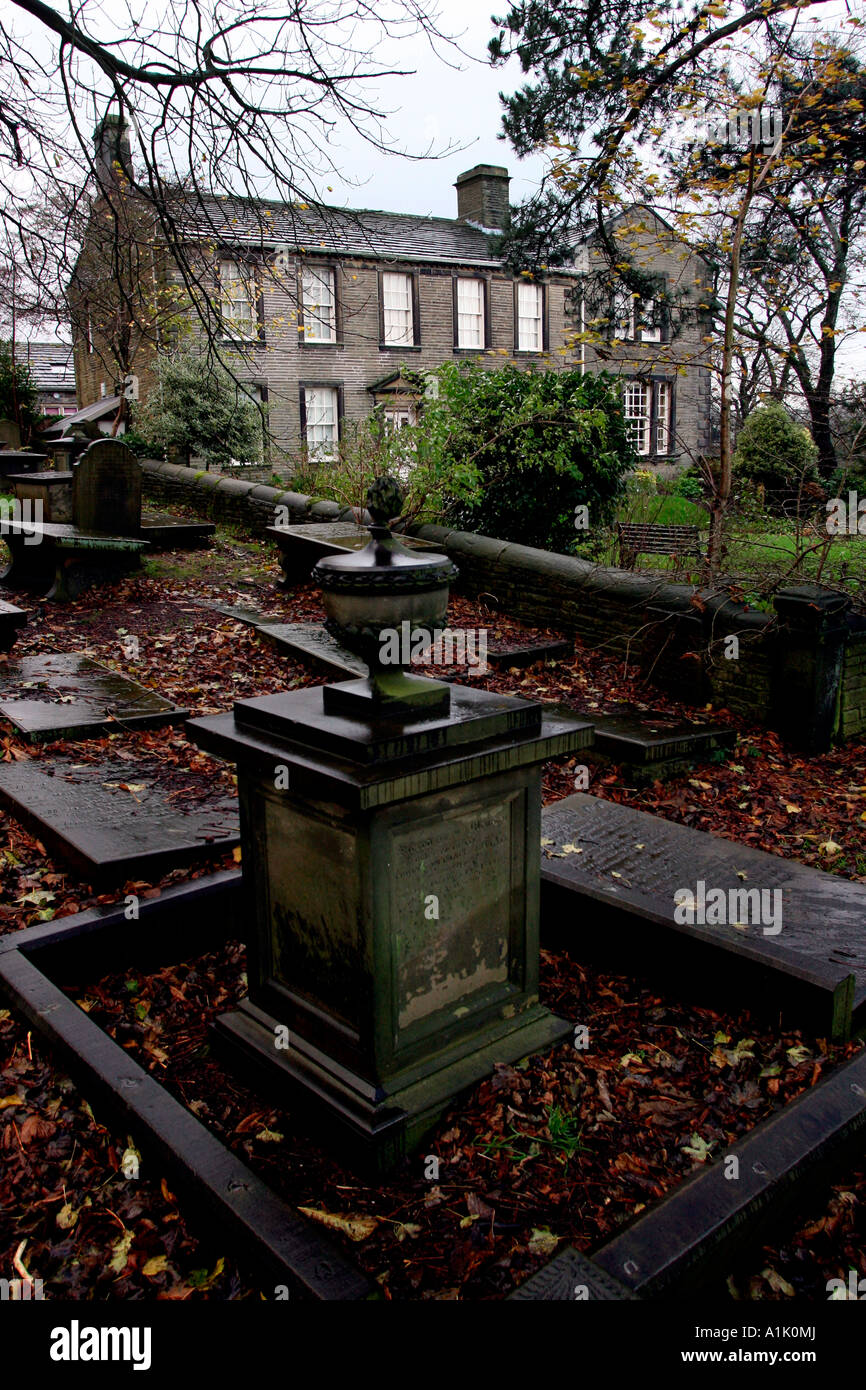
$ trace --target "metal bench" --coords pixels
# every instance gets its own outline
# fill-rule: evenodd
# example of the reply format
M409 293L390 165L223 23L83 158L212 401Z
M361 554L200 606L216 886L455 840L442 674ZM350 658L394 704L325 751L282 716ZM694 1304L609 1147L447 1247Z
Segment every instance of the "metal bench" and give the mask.
M634 568L638 554L653 554L673 557L677 562L683 558L702 558L698 527L689 525L662 525L646 523L619 523L616 527L621 568Z

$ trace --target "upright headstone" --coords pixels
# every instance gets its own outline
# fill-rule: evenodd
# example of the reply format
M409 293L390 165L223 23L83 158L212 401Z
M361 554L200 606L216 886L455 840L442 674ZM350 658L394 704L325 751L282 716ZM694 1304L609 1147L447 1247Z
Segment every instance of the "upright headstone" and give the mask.
M92 443L76 466L73 487L73 522L82 531L136 537L140 534L142 477L139 463L132 451L118 440L104 439Z
M0 419L0 448L6 448L16 450L21 449L21 438L19 426L13 421L6 419Z

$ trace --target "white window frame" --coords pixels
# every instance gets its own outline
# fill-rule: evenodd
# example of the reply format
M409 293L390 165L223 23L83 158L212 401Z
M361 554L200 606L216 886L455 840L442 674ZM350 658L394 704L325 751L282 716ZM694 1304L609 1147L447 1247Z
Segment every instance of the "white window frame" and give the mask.
M518 281L516 288L517 296L517 336L516 351L542 352L544 345L544 286L532 282Z
M305 438L309 457L321 462L332 461L337 457L339 441L339 392L337 387L322 384L304 386Z
M336 273L334 267L304 266L301 271L301 291L303 326L302 341L306 343L336 343L337 338L336 307Z
M486 344L486 325L485 282L482 278L456 277L456 307L457 335L456 348L465 350L483 350Z
M223 337L241 340L250 340L256 337L258 332L257 313L257 289L250 269L237 260L221 259L219 263L220 297Z
M651 418L652 396L651 383L637 379L630 379L625 382L623 389L623 405L627 437L638 456L647 457L651 452Z
M666 455L670 453L671 439L671 410L672 396L671 383L667 381L658 381L655 386L656 405L655 426L655 454L660 455Z
M390 272L383 272L381 278L382 306L383 344L389 347L410 347L415 345L413 278L410 274Z
M614 290L612 308L612 319L613 337L625 341L635 341L635 312L636 298L625 287L619 286Z
M656 311L656 301L652 299L640 301L640 341L646 343L661 343L661 322L651 322Z
M383 417L392 427L399 430L406 426L414 426L417 422L417 410L413 404L391 405L386 404L383 409Z

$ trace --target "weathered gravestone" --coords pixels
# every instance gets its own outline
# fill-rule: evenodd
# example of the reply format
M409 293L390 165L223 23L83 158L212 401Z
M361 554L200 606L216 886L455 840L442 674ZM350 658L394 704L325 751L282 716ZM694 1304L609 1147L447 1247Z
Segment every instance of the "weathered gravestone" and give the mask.
M75 524L81 531L106 535L135 537L139 534L141 511L141 468L135 455L118 440L103 440L90 445L73 472L73 516Z
M132 729L159 728L182 722L190 712L153 691L83 655L54 653L46 656L29 656L3 663L0 695L0 714L14 725L21 736L31 742L98 737L104 733Z
M104 757L94 763L77 763L71 758L0 765L0 802L18 821L35 832L51 850L72 864L91 881L122 882L130 878L142 878L235 846L239 838L237 803L216 785L208 787L205 777L188 789L193 794L177 802L170 774L158 766L136 765L133 784L128 762Z
M6 419L0 419L0 448L6 448L17 450L21 448L21 438L19 426L13 421Z
M414 676L381 660L382 634L406 621L441 629L454 567L442 554L408 551L385 524L401 507L395 482L379 478L368 493L369 539L363 549L322 558L315 571L332 635L368 665L367 677L238 702L232 714L190 721L193 741L237 763L248 912L249 998L217 1021L217 1036L238 1062L317 1107L323 1133L339 1139L341 1157L383 1170L414 1148L461 1091L490 1074L494 1066L552 1046L571 1032L571 1024L550 1014L538 1001L538 926L541 763L589 744L592 727L568 711L549 716L534 702Z

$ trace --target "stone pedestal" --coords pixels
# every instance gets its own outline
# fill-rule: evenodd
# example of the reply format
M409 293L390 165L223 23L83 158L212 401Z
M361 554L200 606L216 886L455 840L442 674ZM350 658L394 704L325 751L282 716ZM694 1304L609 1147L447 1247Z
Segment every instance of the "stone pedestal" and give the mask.
M538 934L541 762L591 743L592 727L574 715L517 699L452 685L450 708L410 719L384 715L364 719L350 704L337 711L321 687L240 702L233 714L192 720L188 727L196 743L237 763L245 882L249 911L249 1000L217 1021L218 1034L259 1073L315 1100L345 1159L383 1170L412 1148L460 1092L489 1074L495 1062L508 1062L556 1043L571 1028L538 1004Z
M774 726L794 747L811 754L827 751L831 747L838 720L837 707L842 678L847 634L846 615L851 607L851 600L842 594L810 583L781 589L774 597L774 606L782 625L777 637L773 687Z

